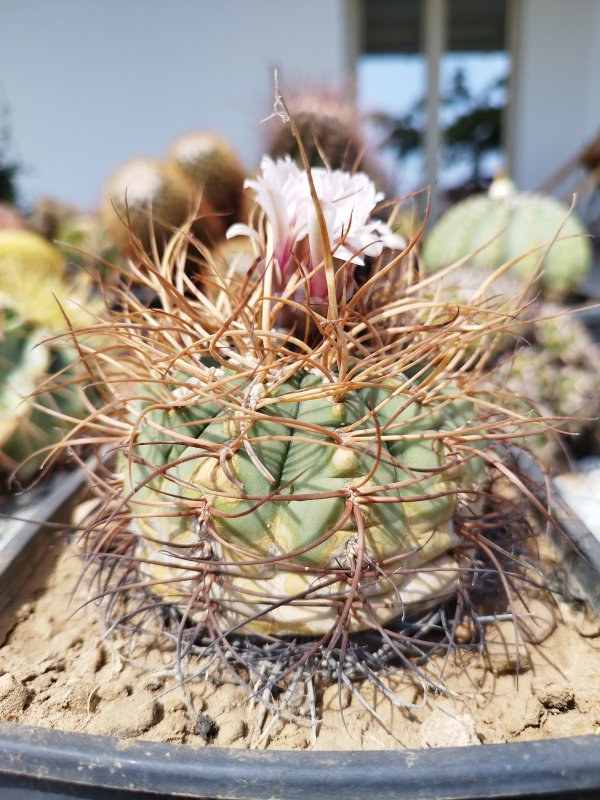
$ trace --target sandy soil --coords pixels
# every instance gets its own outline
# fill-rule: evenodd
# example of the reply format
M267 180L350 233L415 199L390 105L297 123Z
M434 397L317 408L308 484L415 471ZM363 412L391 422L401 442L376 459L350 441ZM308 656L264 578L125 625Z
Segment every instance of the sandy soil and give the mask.
M324 688L317 697L321 721L314 736L309 727L279 720L267 734L269 718L249 702L243 690L233 683L197 680L189 689L187 701L172 671L164 667L171 654L148 648L143 667L128 663L120 650L103 638L98 610L93 604L82 609L83 592L72 593L81 567L75 552L58 543L50 546L41 567L18 598L2 614L0 621L0 719L74 731L205 746L289 748L328 750L429 747L552 738L600 732L600 625L573 607L562 605L558 608L536 601L537 623L520 650L517 660L512 622L499 623L491 633L490 657L486 660L476 653L458 654L444 666L439 659L429 667L433 671L443 668L448 695L424 694L400 674L387 682L413 708L395 708L382 692L366 686L363 693L387 726L388 732L345 688L339 697L337 685Z

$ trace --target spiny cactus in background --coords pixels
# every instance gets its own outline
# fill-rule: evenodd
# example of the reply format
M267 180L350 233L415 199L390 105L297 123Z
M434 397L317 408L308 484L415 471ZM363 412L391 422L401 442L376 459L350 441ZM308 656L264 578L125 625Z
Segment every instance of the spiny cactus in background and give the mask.
M40 197L27 218L28 226L56 246L73 271L83 268L90 272L101 271L105 280L109 280L112 268L118 266L122 260L112 238L109 234L100 213L83 213L76 208L51 197Z
M73 325L80 327L92 322L95 303L90 298L90 287L84 274L77 280L67 280L66 263L58 249L37 234L26 230L1 230L0 235L0 473L4 477L13 472L21 480L29 478L42 461L42 457L33 457L37 450L49 448L61 438L65 431L65 420L82 414L84 409L78 392L69 385L74 376L68 368L75 354L66 342L46 341L68 330L67 316ZM42 389L51 376L53 387L51 391Z
M600 394L598 390L598 376L600 372L600 349L571 307L539 300L535 295L535 284L523 284L509 271L502 267L495 272L485 269L453 269L436 279L436 287L446 300L473 306L490 304L501 305L508 314L511 304L521 305L522 311L515 327L506 326L506 330L488 342L487 356L490 366L497 370L508 390L525 400L525 408L534 407L545 416L557 420L556 424L564 436L556 431L532 437L528 445L548 468L564 469L567 457L588 455L596 450L600 441Z
M243 168L233 149L220 137L205 130L183 136L174 142L164 162L156 159L138 158L126 163L113 175L105 189L101 215L105 225L120 251L126 256L138 256L135 241L149 255L155 246L160 254L173 231L187 224L191 232L204 244L213 247L223 240L227 227L242 217L244 175Z
M31 230L0 230L0 307L11 309L22 319L31 324L56 332L64 330L66 325L65 318L66 313L77 327L86 324L92 319L88 309L91 287L89 276L83 273L70 277L67 273L67 262L57 247Z
M78 214L78 210L73 206L50 196L43 196L38 198L30 212L27 219L28 226L35 232L47 239L51 241L57 238L58 231L63 221Z
M533 317L522 333L525 343L503 367L508 387L547 417L560 418L559 428L563 431L578 435L561 438L555 435L536 437L532 443L544 463L563 467L567 455L575 453L585 455L594 451L600 441L600 393L598 389L598 377L600 373L600 351L582 322L571 312L554 304L538 304L531 309L529 316Z
M193 231L203 241L211 243L223 237L223 224L209 200L201 195L177 166L152 159L140 158L128 162L116 171L105 188L102 209L102 216L108 232L121 252L127 255L134 253L136 240L146 253L151 253L155 246L161 253L166 240L193 215Z
M230 224L240 220L243 216L243 205L244 169L237 155L228 142L218 135L208 131L197 131L178 138L170 148L166 162L178 166L201 195L219 215L224 232Z
M437 221L426 238L422 253L426 270L433 271L460 260L474 267L496 268L500 264L514 260L513 272L523 280L531 280L541 266L540 286L546 298L555 299L567 296L583 281L592 263L592 245L583 226L564 204L548 196L517 192L510 180L500 176L491 184L488 194L473 196L453 206Z
M374 153L374 145L367 136L365 119L354 102L328 89L301 91L289 99L288 106L299 132L307 160L311 167L326 167L350 172L359 171L367 174L382 191L389 192L389 182L382 167ZM265 153L275 159L288 155L301 167L302 163L299 145L291 130L289 125L282 125L280 119L275 119L266 126Z
M99 595L108 596L108 627L177 642L176 664L192 652L206 658L199 669L218 663L271 708L274 694L302 683L323 671L347 683L354 668L380 685L373 669L392 663L408 666L429 648L453 646L455 628L465 614L477 615L474 589L482 576L498 570L506 594L519 576L522 535L530 535L526 519L495 486L501 477L523 488L510 448L546 425L543 419L502 406L507 397L482 367L486 342L513 321L514 310L443 302L429 277L423 287L401 268L408 249L384 224L369 217L377 192L363 176L302 172L284 160L265 163L262 177L253 184L258 208L253 227L236 227L232 233L249 237L257 251L252 270L232 284L213 266L214 294L209 298L184 276L191 242L184 231L175 233L163 258L139 271L139 281L159 290L152 309L125 287L119 291L119 311L108 309L95 330L111 337L111 348L84 349L88 379L94 374L106 400L72 436L96 450L99 473L90 476L97 503L86 522L85 553ZM371 276L361 285L354 276L367 253L375 262ZM413 663L423 688L437 682ZM428 644L422 635L436 624L440 637ZM430 606L435 610L415 620L411 615ZM397 283L387 292L376 289L393 278ZM440 604L452 596L455 606L440 611ZM357 630L368 632L371 639L352 639Z
M49 333L29 325L5 310L0 309L0 483L7 482L9 490L15 477L19 482L28 482L50 454L52 446L58 443L68 430L68 420L83 414L85 409L79 392L70 385L73 376L69 368L75 354L66 347L56 347L45 340ZM49 382L53 388L45 392L44 387ZM59 449L56 454L65 454Z

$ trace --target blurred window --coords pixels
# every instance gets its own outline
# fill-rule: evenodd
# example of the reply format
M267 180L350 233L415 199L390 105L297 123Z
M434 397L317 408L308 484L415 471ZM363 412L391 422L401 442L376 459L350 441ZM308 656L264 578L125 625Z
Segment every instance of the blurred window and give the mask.
M394 170L397 191L401 194L438 180L442 203L484 189L505 161L504 132L511 58L506 46L508 0L362 0L362 51L358 65L358 101L362 109L370 114L382 140L386 142L385 150ZM428 86L438 87L437 97L427 98ZM428 73L428 65L436 74Z

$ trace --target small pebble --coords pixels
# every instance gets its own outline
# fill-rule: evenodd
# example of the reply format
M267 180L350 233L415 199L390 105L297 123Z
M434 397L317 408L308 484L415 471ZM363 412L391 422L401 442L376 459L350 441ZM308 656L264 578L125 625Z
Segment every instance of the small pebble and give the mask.
M16 616L18 622L22 622L28 618L33 612L35 607L33 603L24 603L17 612Z
M31 688L37 693L38 693L51 687L53 682L51 674L46 673L39 676L34 679L31 684Z
M219 745L228 746L240 740L246 735L247 731L246 723L238 717L234 719L229 719L220 724L218 733L219 741Z
M447 707L437 706L423 723L421 727L421 742L423 747L445 747L475 745L482 744L476 732L474 719L468 713L461 713Z
M86 728L86 732L98 734L105 734L123 737L138 737L156 724L162 716L162 707L147 694L140 692L137 696L123 698L119 704L119 713L117 717L113 707L109 704L94 709Z
M165 675L159 674L150 674L143 682L144 688L149 691L153 692L162 690L165 684L166 679Z
M557 712L565 712L575 707L575 699L573 690L567 686L552 683L542 688L537 689L536 693L540 702L546 709Z
M471 620L464 620L456 626L454 633L454 639L457 644L467 644L472 642L474 637L474 627Z
M28 701L30 696L28 691L21 682L17 680L13 674L6 673L0 677L0 719L10 721L18 721L20 715Z
M195 731L203 740L207 742L213 739L217 734L219 729L217 723L208 715L200 712L195 719Z

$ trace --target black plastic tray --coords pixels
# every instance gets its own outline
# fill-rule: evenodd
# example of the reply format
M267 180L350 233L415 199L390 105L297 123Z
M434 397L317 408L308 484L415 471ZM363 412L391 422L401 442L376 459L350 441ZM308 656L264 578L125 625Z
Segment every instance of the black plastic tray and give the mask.
M61 800L68 798L103 800L157 800L169 798L251 800L314 800L321 797L336 800L392 800L457 800L527 798L581 800L600 799L600 735L528 742L426 750L325 752L287 751L251 751L213 747L198 749L183 745L165 745L53 730L0 722L0 800ZM600 614L600 543L558 498L555 511L578 552L559 538L567 565L581 594ZM0 614L4 598L13 596L40 558L52 527L29 522L0 554ZM74 476L62 483L47 508L49 523L63 518L70 499L81 489L81 479Z
M477 798L600 798L600 737L590 736L534 742L426 750L317 753L290 751L253 751L219 748L196 750L186 746L137 742L0 723L0 797L4 800L62 800L68 798L103 800L143 798L233 798L237 800L367 800L371 798L378 800L473 800Z
M85 478L81 469L54 476L50 483L38 492L33 492L31 498L32 504L28 507L21 504L12 509L15 515L20 517L20 525L5 543L0 539L0 613L19 591L30 574L34 571L45 552L45 544L50 536L55 535L59 524L68 522L70 511L77 495L81 493L85 485ZM4 510L0 515L0 527L10 514L10 510Z

